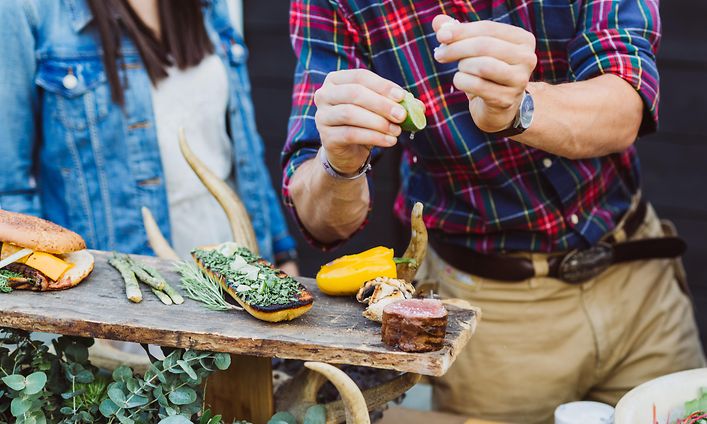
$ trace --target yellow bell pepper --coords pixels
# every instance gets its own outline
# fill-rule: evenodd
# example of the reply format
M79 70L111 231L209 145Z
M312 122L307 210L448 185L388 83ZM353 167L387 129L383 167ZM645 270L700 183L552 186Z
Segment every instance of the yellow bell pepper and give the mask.
M379 246L357 254L344 256L322 266L316 277L316 281L320 290L326 294L336 296L354 295L368 281L380 277L397 278L396 264L394 260L394 249Z

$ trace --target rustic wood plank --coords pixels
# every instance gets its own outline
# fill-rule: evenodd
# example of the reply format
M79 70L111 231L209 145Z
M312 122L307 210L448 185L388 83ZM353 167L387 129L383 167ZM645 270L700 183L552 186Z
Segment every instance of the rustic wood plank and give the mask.
M314 307L305 315L291 322L273 324L256 320L242 311L214 312L189 299L182 305L164 305L148 291L144 289L144 301L139 304L131 304L125 297L124 284L118 273L106 263L109 253L93 252L96 257L96 266L91 276L79 286L67 291L38 293L17 291L0 297L0 325L28 330L129 341L184 348L190 348L257 356L320 361L330 363L350 364L437 376L444 375L475 330L476 320L475 312L450 309L448 330L444 348L437 352L417 354L391 350L381 343L379 325L366 319L361 315L362 307L350 298L336 298L319 294L313 279L301 279L302 283L311 289L315 298ZM169 262L151 257L137 258L159 269L174 286L179 287L178 278Z
M266 424L274 413L274 403L272 381L272 363L270 358L240 355L232 355L231 367L227 370L218 372L209 377L206 393L206 402L212 410L222 415L224 422L231 422L235 420L246 420L255 424Z

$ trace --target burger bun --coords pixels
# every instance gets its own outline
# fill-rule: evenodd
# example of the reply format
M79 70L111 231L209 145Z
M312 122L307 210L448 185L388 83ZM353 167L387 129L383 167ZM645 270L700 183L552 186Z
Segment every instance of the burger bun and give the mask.
M0 210L0 241L13 244L17 246L37 251L61 255L86 249L86 244L82 237L74 232L41 218L23 214Z

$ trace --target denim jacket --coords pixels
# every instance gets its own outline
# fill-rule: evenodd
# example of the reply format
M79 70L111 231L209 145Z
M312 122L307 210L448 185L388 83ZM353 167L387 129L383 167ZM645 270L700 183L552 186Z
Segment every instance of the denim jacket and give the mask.
M1 0L0 5L0 192L0 208L44 217L81 234L90 248L150 254L140 212L142 205L150 208L166 238L170 236L168 204L151 100L150 80L132 41L124 35L121 42L125 71L120 71L121 80L126 81L124 108L113 103L100 52L100 39L86 0ZM262 255L270 260L294 249L294 241L289 234L282 210L264 163L263 142L256 130L246 65L247 49L231 25L225 0L203 1L206 26L218 55L226 65L230 89L227 122L233 145L235 185L251 217Z

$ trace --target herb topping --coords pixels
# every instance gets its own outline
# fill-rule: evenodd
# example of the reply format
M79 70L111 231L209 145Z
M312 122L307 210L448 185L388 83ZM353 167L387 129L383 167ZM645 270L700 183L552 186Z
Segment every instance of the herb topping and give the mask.
M227 285L236 293L242 301L250 305L266 306L277 305L284 305L298 301L297 296L301 290L300 285L294 278L285 275L280 270L270 267L268 263L247 249L227 243L216 250L205 250L197 249L192 252L197 260L203 263L206 268L222 276L225 280Z

